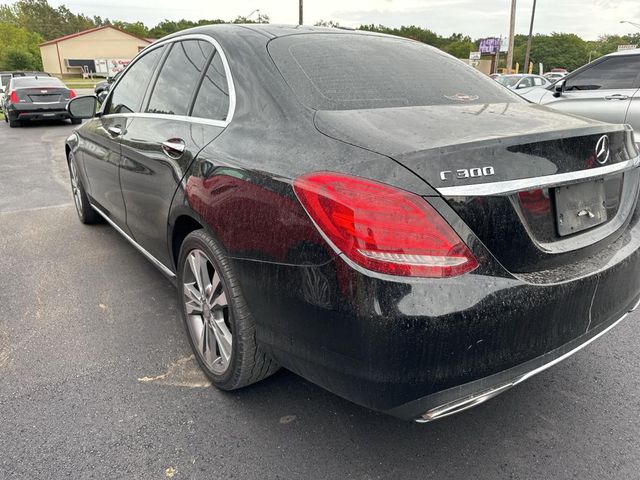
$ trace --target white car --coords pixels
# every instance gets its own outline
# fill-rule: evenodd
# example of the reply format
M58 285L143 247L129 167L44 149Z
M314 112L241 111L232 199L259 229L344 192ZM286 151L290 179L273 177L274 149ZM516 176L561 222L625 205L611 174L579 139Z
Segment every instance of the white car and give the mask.
M579 115L614 124L630 124L637 133L640 129L640 49L617 52L601 57L567 75L567 76L546 88L527 90L522 96L529 101L554 108L563 112ZM636 133L636 141L640 141L640 135Z
M548 86L551 83L546 79L540 75L524 74L510 74L498 76L495 80L499 83L521 95L535 88Z

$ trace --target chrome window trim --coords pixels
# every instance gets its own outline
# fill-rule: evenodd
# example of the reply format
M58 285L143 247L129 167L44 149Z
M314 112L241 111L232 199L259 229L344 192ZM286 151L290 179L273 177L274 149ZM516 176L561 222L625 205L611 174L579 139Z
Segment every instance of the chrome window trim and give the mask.
M132 117L168 119L198 123L222 127L227 127L232 120L235 113L236 105L236 90L227 57L219 42L209 35L199 34L187 34L156 42L142 50L126 68L110 90L108 96L104 102L100 112L103 113L105 107L109 102L113 93L122 79L130 68L141 58L147 53L170 43L186 40L202 40L211 43L219 54L224 67L229 92L229 104L227 116L225 120L217 120L200 117L182 116L175 115L140 112L127 113L123 114L106 114L100 115L105 118L118 117Z
M176 278L176 274L167 267L139 244L115 223L104 213L97 207L90 202L90 206L100 215L119 233L141 253L155 266L170 279Z
M554 187L573 183L592 178L624 172L640 166L640 155L627 161L605 166L565 173L519 179L479 184L436 188L438 192L445 197L486 196L511 195L520 191L524 191L533 189Z

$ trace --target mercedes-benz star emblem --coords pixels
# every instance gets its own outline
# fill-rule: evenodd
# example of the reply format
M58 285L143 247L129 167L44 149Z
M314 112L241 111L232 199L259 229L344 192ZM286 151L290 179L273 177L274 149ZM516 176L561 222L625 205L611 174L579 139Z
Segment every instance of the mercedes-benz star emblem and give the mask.
M606 164L610 157L609 140L607 135L601 136L596 145L595 151L596 157L597 162L602 165Z

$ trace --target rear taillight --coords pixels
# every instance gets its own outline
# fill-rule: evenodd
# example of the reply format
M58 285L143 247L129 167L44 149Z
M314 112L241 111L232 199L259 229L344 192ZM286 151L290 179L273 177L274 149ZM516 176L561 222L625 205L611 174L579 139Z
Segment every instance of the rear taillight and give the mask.
M373 181L351 176L327 172L316 172L299 177L294 182L294 190L307 212L320 230L334 247L358 265L373 271L393 275L417 277L449 277L463 274L476 268L478 264L472 253L446 221L422 198L406 191Z
M9 99L10 103L19 103L19 100L16 91L12 91L11 93L10 91Z
M69 98L72 99L76 97L76 93L73 89L69 89Z

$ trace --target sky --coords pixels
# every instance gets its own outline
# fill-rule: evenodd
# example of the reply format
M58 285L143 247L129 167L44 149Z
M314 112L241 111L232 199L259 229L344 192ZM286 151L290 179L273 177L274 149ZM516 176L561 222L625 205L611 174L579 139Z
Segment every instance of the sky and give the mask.
M414 24L447 36L453 33L463 33L475 38L508 35L510 0L304 0L304 24L313 24L319 20L333 20L345 26L356 26L370 23L397 26ZM132 22L141 21L150 27L165 19L177 20L183 18L194 20L202 18L219 18L230 20L240 15L246 16L257 9L269 15L272 23L298 23L298 0L158 0L48 0L54 6L64 4L75 12ZM538 0L537 5L534 32L539 33L563 32L575 33L588 40L594 39L603 34L624 34L640 30L628 24L620 24L620 19L640 23L640 0ZM529 25L532 0L517 0L516 33L527 34ZM0 0L0 4L8 4L11 0Z

